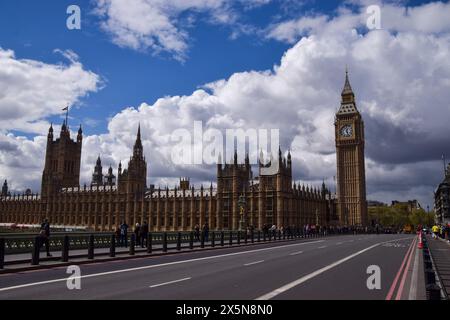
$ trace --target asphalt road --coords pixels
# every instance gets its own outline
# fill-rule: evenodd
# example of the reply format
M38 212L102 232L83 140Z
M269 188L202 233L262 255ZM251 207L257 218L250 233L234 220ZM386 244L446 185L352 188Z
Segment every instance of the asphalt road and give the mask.
M349 235L280 243L273 243L243 247L200 252L189 252L156 257L149 257L130 260L85 265L81 266L81 290L69 290L67 286L67 268L59 268L0 275L0 300L15 299L135 299L199 300L308 299L365 299L408 298L411 279L408 269L410 247L415 248L415 237L411 235ZM368 290L367 283L369 276L366 269L372 265L379 266L381 289ZM406 271L402 273L402 265Z

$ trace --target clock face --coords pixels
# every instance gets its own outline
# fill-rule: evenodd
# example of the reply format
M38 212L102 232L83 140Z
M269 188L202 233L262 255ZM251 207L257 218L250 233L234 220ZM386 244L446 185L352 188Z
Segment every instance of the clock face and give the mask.
M351 137L353 133L353 129L352 125L344 125L340 130L340 135L344 137Z

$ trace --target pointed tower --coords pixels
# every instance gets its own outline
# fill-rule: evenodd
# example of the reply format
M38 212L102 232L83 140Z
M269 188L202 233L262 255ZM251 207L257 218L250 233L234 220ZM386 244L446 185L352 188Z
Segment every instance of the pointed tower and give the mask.
M111 187L115 185L116 181L116 178L114 174L113 175L113 170L111 166L111 164L108 170L108 174L106 175L104 180L106 185Z
M8 194L8 185L7 180L5 180L3 185L2 188L1 196L4 197L6 197Z
M97 161L96 160L96 165L93 172L91 185L94 186L102 186L103 184L103 177L101 159L99 154Z
M337 162L337 194L338 196L337 207L340 223L344 225L356 225L363 226L367 225L366 183L365 182L364 123L362 117L357 108L354 94L349 80L348 71L346 69L345 83L341 95L341 105L339 110L336 115L335 124L335 135Z
M139 196L143 196L146 190L147 166L143 151L143 147L141 139L141 129L139 124L137 136L133 149L133 154L128 164L128 168L122 171L122 173L119 172L119 192L122 192L130 194L135 194ZM121 170L121 166L119 170Z
M57 192L62 188L75 187L79 186L80 165L81 161L82 143L82 132L81 128L78 130L77 141L71 140L70 133L66 115L66 120L64 120L61 129L59 138L54 141L54 130L52 125L50 126L47 138L47 143L45 161L42 179L41 191L43 198Z

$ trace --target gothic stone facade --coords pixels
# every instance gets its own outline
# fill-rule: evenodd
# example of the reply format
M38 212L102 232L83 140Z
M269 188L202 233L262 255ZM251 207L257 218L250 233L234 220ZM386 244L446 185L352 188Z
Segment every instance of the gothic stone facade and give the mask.
M75 141L71 139L67 123L63 123L59 139L54 140L52 126L49 131L44 169L42 179L42 194L9 195L6 180L0 198L0 222L34 224L39 223L46 217L53 225L84 226L95 230L106 231L114 230L124 220L130 225L147 221L152 231L181 231L192 230L194 226L208 224L211 230L237 230L241 221L260 229L265 225L288 226L302 226L306 224L323 225L337 224L346 225L367 225L367 213L364 154L364 125L361 115L356 107L355 99L347 74L342 96L341 108L336 115L335 127L337 162L337 201L323 184L321 189L300 186L293 183L291 154L284 157L280 149L276 158L264 165L260 155L259 176L254 179L248 156L241 165L235 152L233 163L217 164L217 188L193 188L187 179L182 179L179 186L172 189L147 188L147 165L142 146L140 128L127 169L122 170L122 163L118 165L117 178L110 167L106 176L102 173L101 158L97 160L90 186L79 186L79 180L82 140L81 126ZM268 175L263 173L263 167L272 165L273 161L277 169L276 173ZM241 200L246 200L242 219L240 207Z
M365 172L365 158L364 149L365 145L364 130L364 123L360 113L356 107L355 96L350 84L347 71L344 88L341 95L342 97L340 108L336 115L335 126L335 135L337 162L337 209L340 221L345 225L353 225L366 226L368 221L367 210Z
M248 225L252 225L259 229L265 224L281 226L301 226L305 224L327 225L335 214L334 201L330 193L323 184L322 190L302 187L292 183L292 167L290 154L285 159L280 149L277 162L278 172L272 175L261 175L254 180L247 156L244 164L239 164L236 153L233 164L217 164L217 187L193 189L187 179L182 179L179 186L172 189L163 189L147 188L147 166L143 151L139 128L137 137L127 169L123 170L120 162L116 179L110 166L107 176L103 176L100 157L97 161L90 187L79 185L79 170L81 155L82 132L80 127L76 141L71 140L68 126L63 123L60 138L53 140L53 127L49 129L45 164L42 182L42 194L9 195L6 180L0 202L0 223L38 224L46 217L53 225L70 226L82 226L101 231L113 231L122 220L131 225L138 222L148 221L152 231L177 231L192 230L194 226L208 224L211 230L237 230L242 219L239 204L240 196L245 198L244 214ZM265 165L259 164L260 171Z

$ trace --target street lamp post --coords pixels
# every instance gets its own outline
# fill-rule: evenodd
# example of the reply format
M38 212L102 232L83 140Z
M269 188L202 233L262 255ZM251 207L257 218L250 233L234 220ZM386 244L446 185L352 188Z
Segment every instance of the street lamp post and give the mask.
M244 196L242 194L239 198L238 203L238 205L240 209L240 213L241 217L239 226L239 230L241 231L245 229L246 227L247 222L246 221L247 219L245 209L246 204L246 200Z

